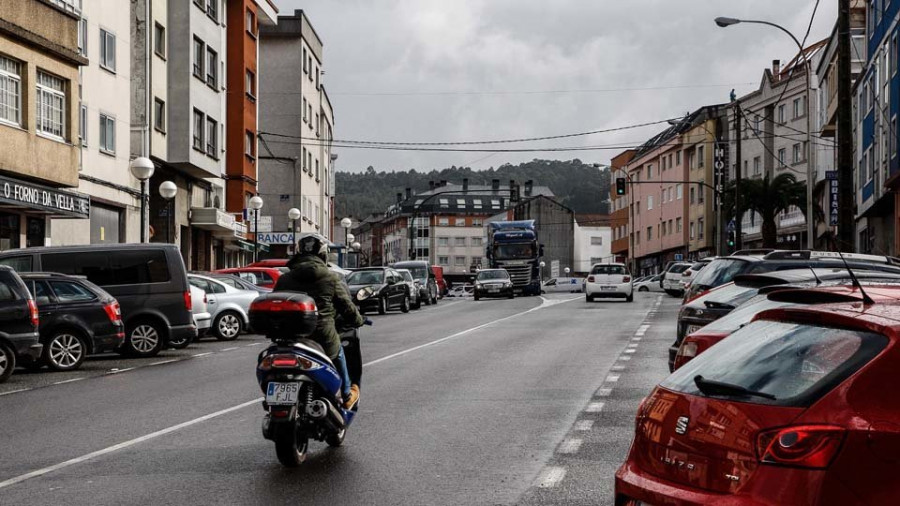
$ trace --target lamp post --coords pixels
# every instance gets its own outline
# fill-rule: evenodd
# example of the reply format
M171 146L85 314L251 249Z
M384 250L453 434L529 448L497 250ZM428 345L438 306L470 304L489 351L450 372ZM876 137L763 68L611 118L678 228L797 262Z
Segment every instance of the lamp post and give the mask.
M813 187L815 183L815 175L812 157L811 110L810 104L811 98L811 63L801 43L790 31L779 25L771 22L758 20L747 20L725 17L717 17L714 22L720 27L727 27L741 23L758 24L766 25L777 29L788 35L797 46L799 51L798 58L802 56L806 70L806 138L807 188L807 211L806 215L807 229L807 245L810 250L815 248L815 219L813 197ZM738 160L737 170L740 170L740 160Z
M348 217L344 217L340 222L341 227L345 229L345 239L344 244L346 248L349 243L349 230L352 225L352 220ZM343 264L346 264L346 261L344 261Z
M569 277L570 269L571 268L567 267L563 269L566 276L567 277Z
M141 201L140 208L140 218L141 222L140 229L140 239L142 243L147 242L147 193L146 186L147 182L152 176L155 170L155 166L151 160L145 157L137 157L130 162L129 167L133 176L140 181L140 197Z
M259 245L258 236L259 232L258 225L259 213L264 204L263 199L257 195L249 199L249 206L254 212L254 262L258 260L258 255Z
M540 267L540 271L541 279L542 285L544 281L544 271L546 264L544 261L541 261L539 265Z
M302 214L300 210L296 208L291 208L288 212L288 216L291 221L292 239L292 251L295 255L297 253L296 230L296 222L300 218Z
M172 240L170 230L171 226L170 222L172 218L172 202L177 193L177 187L174 182L168 180L161 183L159 187L159 193L162 198L166 200L166 242L171 244Z

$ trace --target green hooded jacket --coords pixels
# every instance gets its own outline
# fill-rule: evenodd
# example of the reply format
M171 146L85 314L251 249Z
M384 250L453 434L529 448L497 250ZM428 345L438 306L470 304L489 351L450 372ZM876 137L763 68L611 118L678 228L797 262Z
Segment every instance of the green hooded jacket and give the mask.
M295 256L288 264L291 271L281 276L274 287L275 291L303 292L314 298L318 311L317 331L310 337L323 346L329 357L336 358L340 352L341 340L335 324L335 318L340 318L342 326L357 328L364 324L364 319L360 314L352 300L343 282L338 275L332 272L321 258L313 255Z

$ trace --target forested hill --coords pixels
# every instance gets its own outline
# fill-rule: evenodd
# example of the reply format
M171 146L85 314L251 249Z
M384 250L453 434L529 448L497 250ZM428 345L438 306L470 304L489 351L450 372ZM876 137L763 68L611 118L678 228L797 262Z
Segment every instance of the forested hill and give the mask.
M575 159L569 161L547 160L535 160L517 165L506 164L499 167L481 171L474 171L467 167L455 167L427 172L420 172L413 169L408 171L378 172L372 167L361 173L336 172L336 182L335 216L351 216L360 218L376 212L384 212L396 199L396 194L408 187L419 193L429 190L429 181L445 180L460 185L463 179L468 177L470 184L490 184L492 179L500 179L504 185L512 179L521 184L530 179L534 181L535 186L548 186L554 193L559 201L577 213L606 213L609 195L609 173L607 168L599 169Z

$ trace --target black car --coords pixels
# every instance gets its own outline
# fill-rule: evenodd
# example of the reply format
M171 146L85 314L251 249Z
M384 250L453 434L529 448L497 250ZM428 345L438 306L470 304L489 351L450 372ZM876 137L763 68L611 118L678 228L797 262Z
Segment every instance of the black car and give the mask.
M485 297L503 297L511 299L514 298L514 289L513 284L508 273L505 269L486 269L478 271L475 279L473 293L475 301Z
M384 314L390 309L397 308L405 313L410 311L411 301L408 285L404 283L400 274L395 269L384 267L373 267L355 270L347 276L346 282L349 287L349 293L361 312L369 310L377 310L379 314Z
M39 341L38 327L39 321L38 310L34 300L22 280L12 268L0 265L0 383L7 380L16 366L18 360L35 360L40 357L42 346Z
M20 276L36 302L40 316L40 339L43 346L42 356L34 365L45 365L54 370L61 371L79 369L87 355L111 352L119 348L123 342L125 335L119 303L110 294L87 280L72 276L52 273L25 273Z
M428 261L414 260L393 263L392 267L396 269L406 269L410 271L413 276L421 285L419 300L424 301L425 305L437 304L438 300L439 292L435 275Z
M0 265L8 265L20 272L54 272L85 277L117 299L120 304L127 337L119 350L125 354L142 357L153 356L168 345L184 347L198 335L191 311L192 301L185 268L180 251L174 244L126 244L28 248L0 252Z

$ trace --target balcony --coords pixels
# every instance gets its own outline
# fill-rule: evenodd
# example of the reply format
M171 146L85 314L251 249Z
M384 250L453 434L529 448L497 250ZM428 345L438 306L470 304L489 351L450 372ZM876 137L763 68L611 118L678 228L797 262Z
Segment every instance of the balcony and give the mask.
M225 212L217 208L201 208L195 207L191 208L190 221L191 226L201 229L210 231L219 236L231 236L241 238L238 234L238 229L237 224L244 228L243 235L246 236L246 227L242 224L237 223L234 215Z

